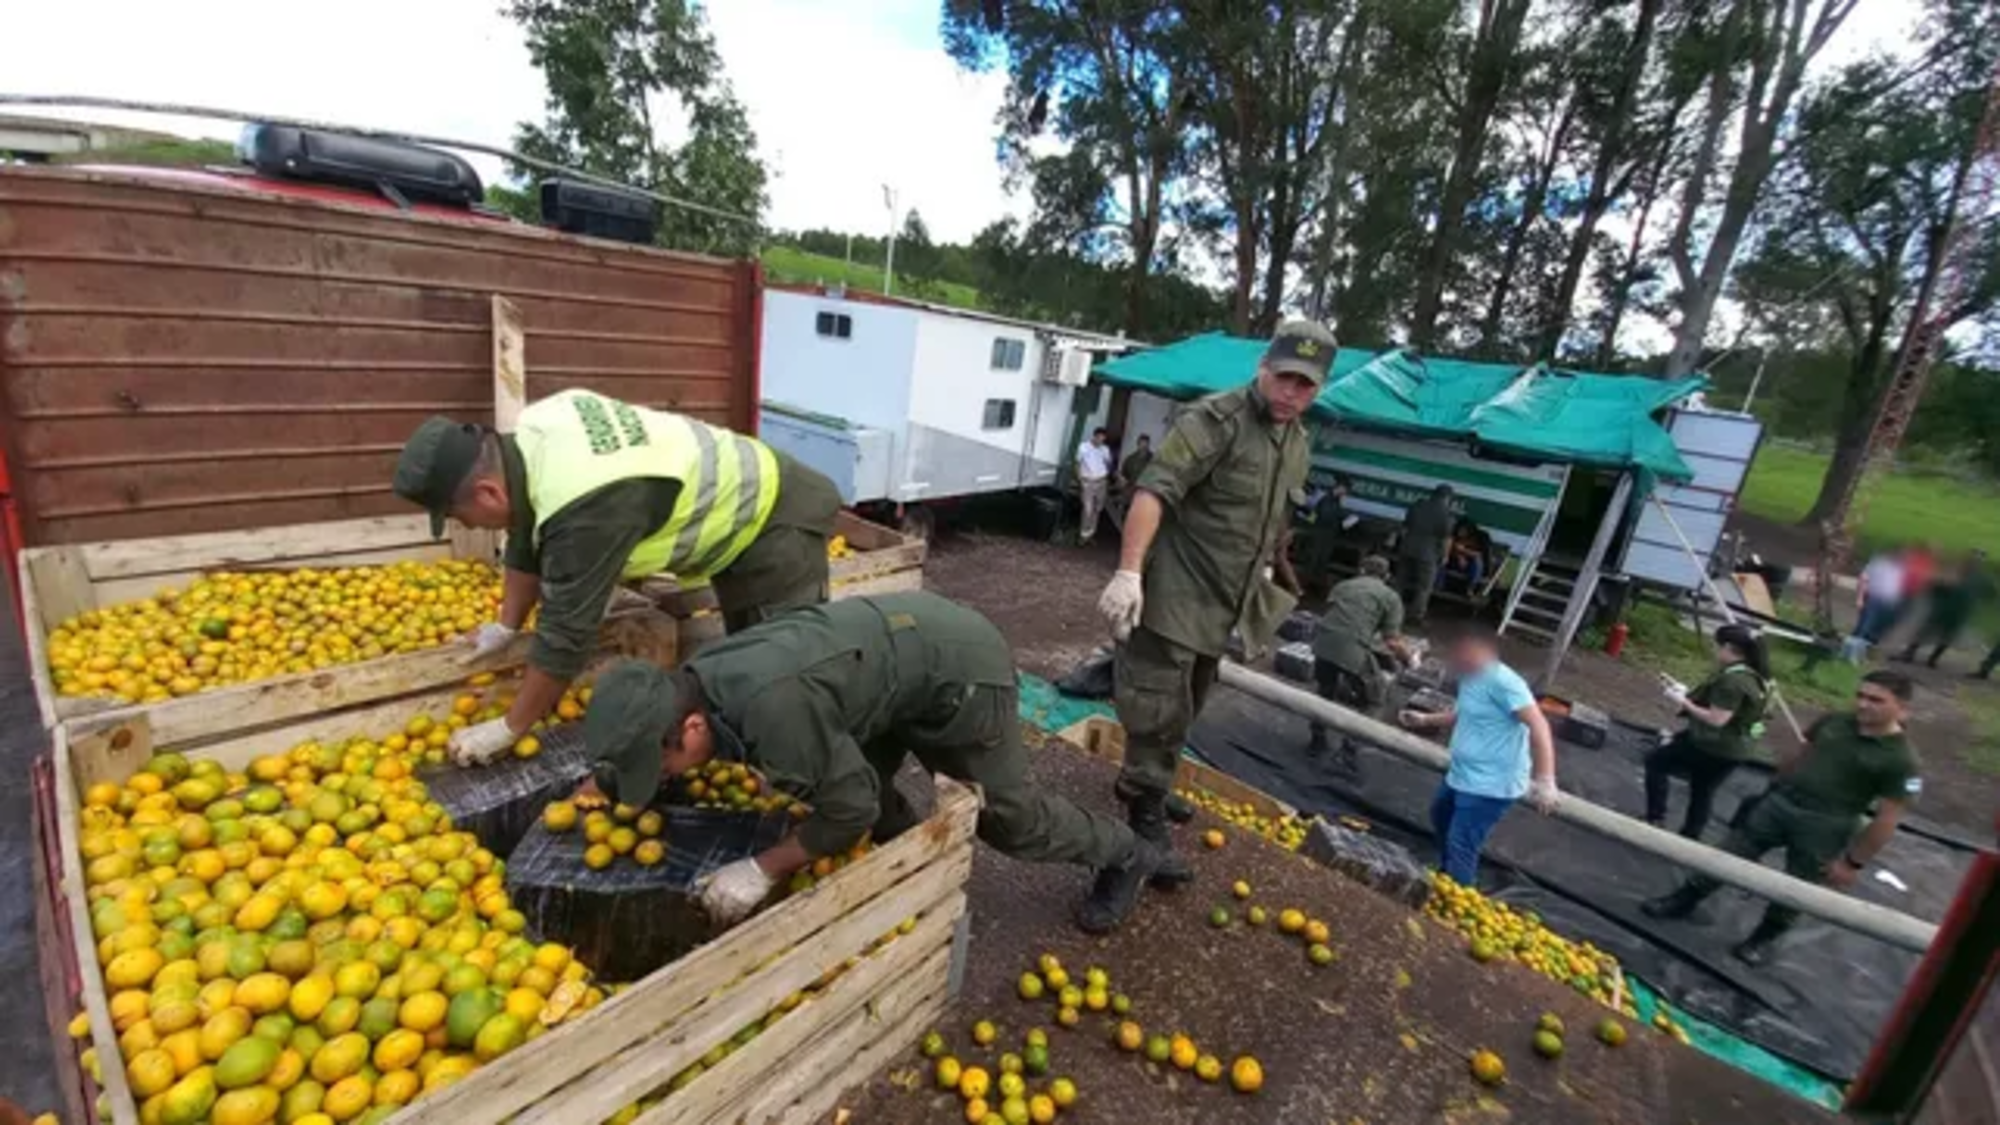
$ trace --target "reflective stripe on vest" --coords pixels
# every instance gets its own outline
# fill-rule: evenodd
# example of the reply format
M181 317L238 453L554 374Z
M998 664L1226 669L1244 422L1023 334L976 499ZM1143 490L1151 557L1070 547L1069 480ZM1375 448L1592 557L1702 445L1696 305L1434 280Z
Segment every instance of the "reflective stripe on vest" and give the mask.
M606 485L626 479L665 478L682 483L668 521L641 541L625 562L621 574L630 579L667 571L686 586L700 584L735 560L759 534L774 505L778 486L776 457L762 443L675 413L640 408L584 390L569 390L534 403L521 412L515 437L525 465L529 498L536 514L535 536L538 547L547 521L578 499Z

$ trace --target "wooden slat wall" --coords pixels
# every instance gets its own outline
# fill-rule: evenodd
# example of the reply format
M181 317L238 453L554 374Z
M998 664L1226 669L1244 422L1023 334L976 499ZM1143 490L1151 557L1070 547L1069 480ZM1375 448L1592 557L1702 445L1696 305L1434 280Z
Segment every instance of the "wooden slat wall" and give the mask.
M755 427L755 265L603 243L507 224L429 219L309 201L133 181L65 170L0 168L0 438L17 482L28 544L74 543L270 526L408 512L388 489L397 448L417 423L432 412L492 421L491 295L509 297L525 323L528 397L579 386L741 429Z

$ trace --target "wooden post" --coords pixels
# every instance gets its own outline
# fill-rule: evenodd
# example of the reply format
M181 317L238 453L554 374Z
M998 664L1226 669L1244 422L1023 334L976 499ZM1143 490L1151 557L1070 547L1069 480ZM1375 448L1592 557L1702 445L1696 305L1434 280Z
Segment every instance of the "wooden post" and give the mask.
M525 333L519 307L505 297L496 295L491 298L494 405L494 429L505 434L515 431L519 415L527 400L526 390Z
M1628 471L1621 474L1573 588L1539 684L1544 692L1554 687L1561 664L1588 609L1599 581L1603 561L1629 498L1633 485L1633 474Z

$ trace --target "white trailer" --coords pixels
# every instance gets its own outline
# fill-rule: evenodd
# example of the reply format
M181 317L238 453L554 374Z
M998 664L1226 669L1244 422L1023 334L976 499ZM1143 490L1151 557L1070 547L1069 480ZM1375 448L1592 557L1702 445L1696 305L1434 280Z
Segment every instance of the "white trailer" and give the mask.
M908 300L833 290L774 288L765 291L761 335L761 439L829 476L850 505L889 504L899 509L981 494L1056 485L1080 435L1105 422L1110 396L1088 385L1095 361L1133 346L1120 338Z

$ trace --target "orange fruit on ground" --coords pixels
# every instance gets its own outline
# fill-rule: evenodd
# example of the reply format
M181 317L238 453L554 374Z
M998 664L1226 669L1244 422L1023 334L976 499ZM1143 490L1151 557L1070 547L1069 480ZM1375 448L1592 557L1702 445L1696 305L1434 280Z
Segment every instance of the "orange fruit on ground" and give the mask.
M1263 1087L1264 1076L1260 1063L1252 1056L1242 1056L1235 1060L1231 1068L1230 1075L1232 1087L1240 1093L1254 1093Z
M1505 1077L1505 1068L1504 1063L1497 1054L1489 1050L1479 1050L1472 1055L1470 1061L1471 1072L1477 1081L1489 1086L1496 1086L1502 1083Z
M1308 921L1303 929L1303 934L1306 941L1313 944L1327 944L1330 940L1330 931L1326 924L1316 919Z
M1288 908L1282 911L1279 916L1278 923L1280 930L1288 934L1297 934L1305 928L1307 920L1304 914L1300 911Z
M1212 850L1222 848L1227 840L1224 834L1220 829L1209 829L1203 833L1202 840L1205 846Z
M1184 1035L1175 1035L1170 1042L1169 1060L1174 1067L1183 1071L1193 1069L1198 1059L1199 1053L1193 1041Z

